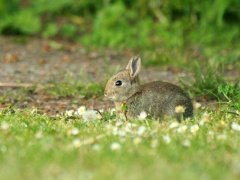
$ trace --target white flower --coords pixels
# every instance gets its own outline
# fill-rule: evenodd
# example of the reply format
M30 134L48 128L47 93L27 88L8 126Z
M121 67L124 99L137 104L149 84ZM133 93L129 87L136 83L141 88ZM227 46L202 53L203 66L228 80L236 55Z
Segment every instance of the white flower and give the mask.
M120 137L119 140L119 142L124 143L126 140L126 138L124 137Z
M202 118L199 122L199 125L202 126L206 123L205 122Z
M10 126L9 125L8 123L4 121L4 122L1 123L1 129L4 130L8 130Z
M0 146L0 151L4 153L5 152L7 151L7 147L3 145Z
M185 125L181 125L183 126L178 127L176 131L176 132L181 133L185 132L186 131L188 127Z
M139 126L137 124L133 123L131 123L131 125L133 128Z
M177 122L172 122L169 126L170 130L171 129L175 128L179 126L179 123Z
M95 141L95 139L93 138L87 138L89 139L85 139L82 144L85 145L93 144Z
M73 128L72 130L71 128L70 134L74 136L78 134L79 134L79 129L75 128Z
M166 135L162 136L162 137L165 143L169 144L171 141L171 137L169 135Z
M132 131L132 123L128 122L125 127L125 131L131 133Z
M186 108L183 106L180 105L175 107L175 112L178 113L184 113Z
M123 122L118 120L115 125L118 127L123 125Z
M112 130L114 126L111 125L113 124L108 124L105 126L107 130Z
M182 144L184 147L190 147L191 146L191 142L187 139L183 141Z
M34 108L31 110L31 114L36 114L38 110L36 109L38 108Z
M227 139L227 138L226 134L219 134L219 136L218 134L216 138L219 140L223 140Z
M222 119L219 123L221 127L225 127L226 126L226 122L223 120Z
M201 125L201 126L205 124L205 123L209 121L209 114L206 112L204 113L203 114L200 121L199 120L199 125Z
M94 120L96 120L98 116L96 115L98 115L97 111L93 110L89 110L85 111L82 115L83 120L86 122Z
M99 144L95 144L92 146L93 150L98 151L102 150L101 149L101 146Z
M102 115L98 113L97 114L97 118L98 120L102 119Z
M74 115L74 110L67 110L65 113L66 116L71 117Z
M120 150L121 149L121 145L119 143L115 142L113 143L112 143L110 147L112 151L113 150L116 151L116 150Z
M80 116L86 111L86 107L85 106L81 106L77 109L76 114Z
M28 126L25 122L22 122L21 125L22 126L25 128L29 127Z
M190 132L192 133L196 133L199 129L199 127L196 123L194 126L193 124L190 128Z
M113 135L117 135L118 133L118 128L117 127L113 127L112 132Z
M240 131L240 124L239 124L235 122L234 121L231 125L231 128L236 131Z
M110 114L113 115L116 111L115 107L114 109L113 107L110 111Z
M148 114L144 111L142 111L138 117L139 120L143 120L146 119L147 115Z
M118 134L120 137L125 137L126 136L126 132L122 130L120 130L119 129Z
M198 109L202 106L201 105L199 102L195 102L194 105L195 108Z
M43 135L42 131L37 131L39 132L36 132L35 137L36 139L40 139L44 136Z
M82 145L80 139L74 139L72 143L75 148L77 148L81 146Z
M145 133L146 129L146 127L144 126L140 126L137 131L137 133L140 137L141 136Z
M158 141L159 140L155 139L151 141L151 146L152 148L156 148L158 145Z
M143 140L139 137L137 137L133 139L133 143L136 145L140 144L142 141Z
M213 140L215 135L214 131L210 131L212 130L208 131L207 135L207 139L208 141L212 141Z
M212 131L208 131L208 135L213 136L214 136L214 132Z

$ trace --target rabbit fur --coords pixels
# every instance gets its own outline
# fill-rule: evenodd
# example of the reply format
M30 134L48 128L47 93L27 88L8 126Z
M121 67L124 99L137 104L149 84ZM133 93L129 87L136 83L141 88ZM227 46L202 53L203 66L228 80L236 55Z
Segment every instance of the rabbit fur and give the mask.
M140 85L138 75L141 68L141 60L139 56L135 56L129 60L127 67L111 77L108 81L106 85L104 95L115 103L116 110L125 114L127 118L137 118L143 111L147 113L150 117L156 118L160 118L166 116L171 116L175 117L179 120L183 117L184 119L193 116L193 106L191 100L187 94L179 87L173 84L167 82L157 81L147 83ZM176 112L176 107L182 106L184 110L182 113ZM128 108L123 112L122 108L123 104Z

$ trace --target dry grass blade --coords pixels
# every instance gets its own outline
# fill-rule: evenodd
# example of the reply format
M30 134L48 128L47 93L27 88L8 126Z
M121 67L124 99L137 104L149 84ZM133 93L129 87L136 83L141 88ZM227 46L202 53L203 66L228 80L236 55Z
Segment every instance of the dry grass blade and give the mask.
M1 83L0 81L0 87L4 87L17 88L26 88L33 87L33 84L27 83Z

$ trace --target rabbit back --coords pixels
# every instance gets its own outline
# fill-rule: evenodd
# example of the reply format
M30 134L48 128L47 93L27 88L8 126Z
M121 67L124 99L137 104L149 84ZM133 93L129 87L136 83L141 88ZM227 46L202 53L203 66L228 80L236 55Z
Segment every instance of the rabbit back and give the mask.
M178 119L178 115L175 111L176 106L183 106L185 109L185 113L184 111L183 116L184 118L191 117L193 114L193 109L191 100L185 92L179 87L170 83L159 81L154 81L156 82L152 82L145 84L141 85L138 91L126 101L128 108L127 116L132 117L136 117L143 111L144 111L152 117L157 118L159 118L165 116L165 115L170 116L176 116Z

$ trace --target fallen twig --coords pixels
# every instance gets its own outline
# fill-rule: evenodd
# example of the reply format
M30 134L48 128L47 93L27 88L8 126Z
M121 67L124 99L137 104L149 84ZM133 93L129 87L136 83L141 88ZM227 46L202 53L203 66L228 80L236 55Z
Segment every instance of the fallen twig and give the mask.
M234 115L240 116L240 114L237 112L232 111L228 111L226 112Z
M27 83L1 83L0 81L0 87L5 87L20 88L26 88L33 87L33 84Z
M101 110L96 109L92 109L98 112L100 115L102 120L103 117L103 114L99 111Z

